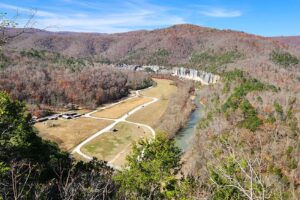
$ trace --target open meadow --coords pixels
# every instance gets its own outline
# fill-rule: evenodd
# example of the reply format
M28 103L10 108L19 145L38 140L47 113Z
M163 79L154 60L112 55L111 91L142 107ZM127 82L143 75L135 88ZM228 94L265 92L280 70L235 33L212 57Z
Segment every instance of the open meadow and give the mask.
M177 88L173 83L173 81L164 79L155 79L153 80L157 83L156 87L151 88L141 92L141 95L146 96L159 98L159 101L155 103L150 105L143 109L135 113L128 118L128 122L129 121L146 124L154 128L158 123L160 119L160 118L164 113L168 106L169 100L174 93L176 92Z
M141 139L152 138L153 136L150 129L132 123L139 123L148 125L154 128L159 122L160 118L166 110L170 99L177 90L177 88L171 80L159 79L154 79L157 84L155 87L140 91L139 96L131 98L91 114L91 117L82 117L75 119L68 120L62 119L35 124L35 126L39 131L40 136L55 142L63 149L69 151L86 139L109 125L113 121L97 119L95 118L104 118L117 119L129 112L133 109L141 105L151 101L151 97L155 97L160 100L145 107L128 117L127 120L132 122L121 122L117 124L110 130L100 135L83 146L81 150L85 154L99 159L108 161L114 165L121 166L125 164L125 159L129 152L133 143ZM79 160L84 159L77 153L73 156Z
M149 129L139 126L125 122L121 122L116 125L111 131L103 134L93 140L82 148L82 151L86 154L95 157L102 160L111 161L112 164L119 166L125 165L125 159L131 149L131 145L141 139L149 138L153 137Z
M39 135L45 139L47 139L57 143L61 149L69 151L85 139L102 129L112 123L109 121L102 120L89 118L80 117L82 118L72 119L70 120L62 119L44 122L34 124L39 131Z
M131 110L138 106L148 102L152 100L151 99L143 97L134 97L134 98L127 100L116 105L99 111L91 115L94 117L106 118L115 119L120 117L124 115L130 111Z

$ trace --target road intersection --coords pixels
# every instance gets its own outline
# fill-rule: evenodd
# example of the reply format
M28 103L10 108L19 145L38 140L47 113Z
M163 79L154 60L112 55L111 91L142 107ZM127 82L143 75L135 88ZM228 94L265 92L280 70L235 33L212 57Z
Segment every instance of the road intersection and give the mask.
M113 123L104 128L86 139L83 141L73 149L72 154L78 153L81 156L88 160L91 160L92 158L91 156L87 155L81 151L81 148L88 143L102 134L109 132L110 132L113 127L117 124L121 122L129 123L132 124L149 129L154 137L155 137L155 132L153 128L145 124L138 123L125 120L127 119L127 118L135 113L140 110L158 101L159 99L154 97L150 97L144 96L143 97L152 99L151 100L151 101L138 106L122 116L116 119L106 118L97 117L91 116L93 114L97 112L117 105L125 101L127 101L131 99L136 98L139 96L139 91L135 91L135 95L126 99L120 101L109 105L104 107L100 109L98 109L84 115L83 117L105 120L113 121ZM117 159L124 153L123 151L119 152L112 160L108 161L108 163L111 167L118 168L118 166L113 166L113 162ZM146 88L148 89L152 88L150 87L151 88Z

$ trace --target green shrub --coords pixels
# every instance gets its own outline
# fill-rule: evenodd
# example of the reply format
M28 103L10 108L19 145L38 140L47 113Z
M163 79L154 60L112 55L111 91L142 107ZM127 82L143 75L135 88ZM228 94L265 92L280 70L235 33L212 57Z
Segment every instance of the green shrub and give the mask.
M146 67L145 70L145 72L153 73L155 71L149 67Z
M297 167L297 163L299 163L295 160L297 159L292 158L288 160L290 161L289 162L288 165L290 169L296 169Z
M148 59L147 64L164 65L168 64L168 58L171 53L167 50L165 49L159 49L153 53Z
M298 127L298 123L296 118L293 118L288 124L290 129L294 135L295 136L299 135L300 133L300 131Z
M140 48L134 49L128 52L126 56L122 59L120 63L126 63L131 64L129 63L134 63L135 60L140 60L143 56L149 54L146 52L146 48L144 47L145 48Z
M274 90L274 87L271 85L265 84L255 79L250 78L250 79L243 78L241 84L235 88L233 92L229 97L222 107L222 110L226 115L227 120L229 116L229 112L228 110L234 111L239 108L242 110L244 116L244 120L240 121L238 124L239 127L246 128L254 132L263 123L262 120L257 117L257 113L256 111L250 103L245 97L249 92L256 91L270 90ZM237 76L232 74L241 74L237 71L236 73L232 73L228 76L231 80L231 78Z
M274 87L271 85L265 84L261 82L256 79L243 79L242 83L237 87L234 89L233 93L227 100L223 106L223 110L225 111L230 108L234 110L236 110L242 101L243 99L249 92L256 91L270 90L274 91Z
M8 58L7 58L3 52L2 53L0 48L0 70L4 68L10 64L10 62Z
M55 63L61 66L66 66L64 67L69 68L74 71L86 65L86 63L92 64L91 63L91 61L87 59L78 58L70 57L60 54L60 53L43 50L31 49L29 50L23 50L20 52L21 56L26 57L34 58L35 59L50 62Z
M169 199L185 199L189 190L191 190L190 180L183 177L179 178L177 175L181 168L181 150L175 143L174 139L170 139L164 135L159 134L151 141L140 141L138 144L134 144L131 154L127 158L128 163L124 170L118 171L114 177L115 183L119 186L118 192L120 196L126 198L116 198L119 199L150 199Z
M294 56L287 52L285 52L273 51L270 56L270 59L275 63L281 66L286 67L294 66L298 64L299 64L299 62L298 58Z
M273 105L275 110L281 121L286 121L286 118L284 114L283 108L280 104L280 102L279 104L276 100Z
M263 103L262 97L260 96L259 96L256 98L258 102Z
M239 78L243 78L244 76L244 72L238 69L234 69L234 70L226 72L225 72L221 74L223 78L227 81L234 81L238 79Z
M294 114L292 106L291 108L290 106L287 112L287 118L289 119L293 119L294 118Z
M289 146L286 151L286 153L289 157L290 155L293 151L293 147L291 146Z
M262 120L257 117L257 113L253 106L252 106L248 100L244 99L242 103L241 103L239 107L242 111L244 116L244 120L240 121L238 124L240 127L248 129L253 132L257 130L258 127L262 124Z
M276 118L272 115L270 117L269 115L267 119L267 123L268 123L272 124L276 122Z
M104 64L110 64L113 62L108 58L104 57L100 56L102 57L98 57L94 58L94 62Z
M238 123L239 127L248 129L253 132L255 132L257 129L262 123L262 122L256 115L252 115L247 117L246 118Z
M168 50L164 49L159 49L152 55L156 56L165 57L170 55L170 52Z
M229 92L230 90L230 83L228 82L226 82L223 88L223 93L225 93L225 94Z
M203 129L207 128L209 124L209 120L206 118L202 119L201 118L199 122L198 123L197 128L199 129Z
M275 166L272 166L270 170L271 172L281 178L283 177L282 170L279 168Z
M254 199L258 199L266 193L271 193L261 180L255 178L251 178L248 174L250 169L249 165L251 164L251 169L255 171L255 174L259 174L260 172L255 170L255 166L252 165L252 163L244 159L237 159L233 156L229 156L223 159L220 163L215 163L209 167L210 176L210 180L209 185L212 190L212 198L209 199L218 200L241 200L248 199L248 192L252 194Z
M275 101L273 105L275 109L275 110L277 113L282 115L283 113L283 109L281 105L276 101Z
M211 112L210 111L207 115L207 118L210 122L213 118L213 113Z
M210 52L203 52L201 53L197 52L193 53L189 61L188 65L207 71L215 73L219 73L220 72L220 68L227 64L232 63L241 57L242 57L242 54L236 50L231 50L233 51L228 51L224 53L218 54L217 54Z

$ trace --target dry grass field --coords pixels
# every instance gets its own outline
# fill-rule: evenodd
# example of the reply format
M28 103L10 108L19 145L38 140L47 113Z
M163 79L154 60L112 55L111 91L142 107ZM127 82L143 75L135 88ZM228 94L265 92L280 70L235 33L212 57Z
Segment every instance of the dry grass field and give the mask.
M148 106L138 111L132 115L126 120L130 121L145 124L146 124L152 127L153 129L157 125L160 119L160 118L164 113L166 109L168 104L168 100L161 100Z
M146 90L140 92L142 95L159 98L160 99L167 99L175 92L177 87L171 83L173 83L173 81L172 80L160 79L153 79L157 84L157 86L150 89L146 89Z
M128 121L131 121L146 124L154 128L158 123L160 119L160 118L164 113L167 108L170 97L176 92L177 88L177 87L171 84L174 81L162 79L154 79L157 84L157 86L147 90L141 92L142 95L159 98L159 101L155 103L148 106L132 115L128 118Z
M148 102L152 100L151 99L142 97L137 97L123 102L112 107L102 110L99 111L93 114L92 115L92 116L97 117L108 118L115 119L120 117L127 113L131 110L138 106Z
M73 112L76 112L80 114L85 114L91 112L92 110L89 109L79 109L79 110L74 110ZM72 112L72 111L71 112Z
M160 99L159 101L146 107L129 117L129 121L143 123L154 127L158 123L160 118L164 113L168 105L170 97L176 92L177 87L173 85L171 80L155 79L157 86L147 90L140 92L141 96L134 98L111 107L97 112L91 115L95 117L112 118L119 118L136 107L147 102L151 101L151 99L143 96L156 97ZM113 160L112 163L121 167L125 162L126 155L130 152L132 143L144 138L151 138L152 135L149 129L132 124L123 122L118 124L114 127L117 131L108 132L101 135L82 148L82 151L88 155L96 157L103 160L109 161ZM35 124L35 126L39 131L40 136L55 142L63 149L69 151L82 141L110 124L111 121L89 118L77 118L79 119L68 120L60 119L56 121L51 121ZM84 159L75 154L75 158L79 160Z
M116 132L108 132L101 135L82 148L82 152L88 155L96 157L99 159L109 161L114 160L112 163L118 166L124 165L126 157L130 151L132 143L137 141L143 138L151 138L152 135L149 129L132 124L123 122L118 124L113 128L117 130Z
M78 118L70 120L59 119L59 120L43 122L35 124L35 126L38 130L41 137L45 139L48 139L57 143L61 149L69 151L77 145L82 141L110 124L112 122L110 121L101 120L89 118Z

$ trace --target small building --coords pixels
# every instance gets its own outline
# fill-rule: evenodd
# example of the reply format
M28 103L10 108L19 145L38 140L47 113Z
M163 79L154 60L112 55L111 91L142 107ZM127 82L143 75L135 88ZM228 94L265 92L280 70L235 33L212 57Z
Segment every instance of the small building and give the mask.
M77 114L72 116L73 118L77 118L83 115L81 114Z
M43 122L48 120L48 118L46 117L42 117L44 118L40 118L36 119L36 122Z
M62 118L67 119L72 119L72 117L70 115L64 114L63 113Z
M67 113L63 113L66 115L70 116L74 116L78 114L77 112L69 112Z
M58 115L52 115L54 116L49 116L48 119L51 120L57 120L58 119Z
M71 119L76 118L81 116L82 115L75 112L69 112L67 113L62 114L62 118L67 119Z

